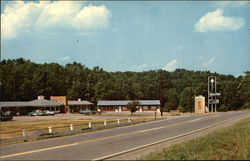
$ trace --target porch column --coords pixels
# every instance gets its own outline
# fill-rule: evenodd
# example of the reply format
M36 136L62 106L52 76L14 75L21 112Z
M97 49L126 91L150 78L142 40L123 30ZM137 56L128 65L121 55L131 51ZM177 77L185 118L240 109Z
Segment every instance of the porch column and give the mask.
M143 107L141 106L139 106L139 112L142 112L143 111Z

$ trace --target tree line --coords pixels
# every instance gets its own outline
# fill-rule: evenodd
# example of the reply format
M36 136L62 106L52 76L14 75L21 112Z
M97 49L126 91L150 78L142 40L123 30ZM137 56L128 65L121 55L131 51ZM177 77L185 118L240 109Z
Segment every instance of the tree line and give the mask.
M27 101L36 99L38 95L44 95L48 100L50 96L67 96L69 100L76 100L80 98L83 100L88 100L95 103L99 100L142 100L161 99L162 106L164 106L164 111L174 110L178 109L184 112L192 112L194 109L194 97L198 95L203 95L207 98L207 78L212 75L217 77L217 90L222 93L218 110L222 111L233 110L238 110L244 108L250 108L250 71L246 71L244 75L236 77L232 75L227 75L216 73L212 73L209 71L193 71L182 69L177 69L173 72L169 72L164 70L154 70L139 72L125 71L127 72L108 72L97 66L91 69L80 63L75 62L67 64L64 66L57 63L49 63L39 64L22 58L14 59L2 60L0 67L0 97L1 101ZM162 87L162 98L159 94ZM160 81L163 81L161 86ZM162 79L160 75L162 72Z

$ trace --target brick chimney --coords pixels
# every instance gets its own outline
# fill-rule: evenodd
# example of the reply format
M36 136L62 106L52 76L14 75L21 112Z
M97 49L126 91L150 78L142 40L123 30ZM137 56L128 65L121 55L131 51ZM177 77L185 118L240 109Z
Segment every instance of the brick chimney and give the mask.
M64 108L60 111L66 113L69 112L67 110L68 102L66 96L50 96L50 100L57 101L59 101L64 104Z
M43 95L39 95L37 99L40 100L44 100L44 96Z

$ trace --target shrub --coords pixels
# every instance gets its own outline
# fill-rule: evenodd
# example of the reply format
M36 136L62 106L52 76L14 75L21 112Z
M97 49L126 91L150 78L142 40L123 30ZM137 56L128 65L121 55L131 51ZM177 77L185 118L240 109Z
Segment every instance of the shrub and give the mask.
M180 112L186 112L184 108L182 106L178 106L179 113Z
M220 112L225 112L229 110L228 106L225 106L224 104L222 105L218 108L219 113Z
M131 101L133 102L129 102L127 106L128 110L129 109L131 113L132 116L134 112L135 113L138 109L138 107L137 107L140 103L137 101Z
M250 103L246 103L243 105L243 109L250 109Z
M167 105L166 103L163 109L163 112L170 112L170 110L168 106Z

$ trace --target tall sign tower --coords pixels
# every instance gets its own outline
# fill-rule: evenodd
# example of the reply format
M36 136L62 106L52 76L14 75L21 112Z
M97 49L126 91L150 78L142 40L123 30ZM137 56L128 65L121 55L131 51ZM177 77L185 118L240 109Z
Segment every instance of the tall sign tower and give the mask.
M209 76L208 79L208 106L209 112L217 112L217 104L219 103L219 99L215 98L221 95L219 94L221 93L217 93L217 83L216 76Z

